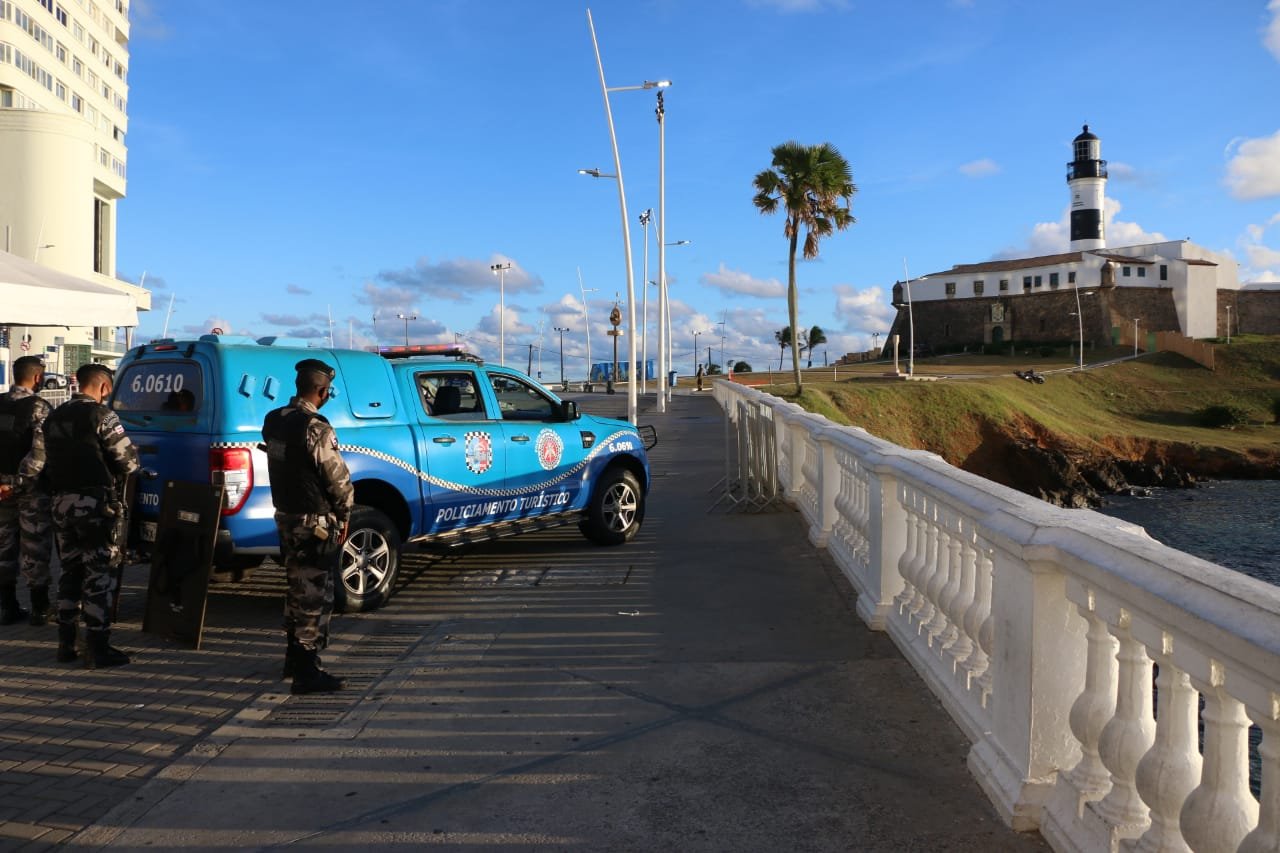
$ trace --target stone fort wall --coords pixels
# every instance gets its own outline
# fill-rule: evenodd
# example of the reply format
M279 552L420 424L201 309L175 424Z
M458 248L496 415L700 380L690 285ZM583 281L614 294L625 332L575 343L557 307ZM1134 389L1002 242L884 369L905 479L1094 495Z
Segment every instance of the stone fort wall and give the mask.
M1231 335L1252 334L1275 335L1280 334L1280 289L1274 290L1218 291L1217 308L1217 332L1219 337L1226 337L1228 313L1226 309L1230 306Z

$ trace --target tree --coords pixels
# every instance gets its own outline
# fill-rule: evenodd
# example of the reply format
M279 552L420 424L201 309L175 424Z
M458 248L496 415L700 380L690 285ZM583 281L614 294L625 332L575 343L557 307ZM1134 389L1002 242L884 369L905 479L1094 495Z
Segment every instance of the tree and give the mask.
M779 370L782 370L782 362L787 348L791 345L792 333L792 327L788 326L776 331L775 332L775 341L780 345L780 351Z
M722 369L720 365L715 363L708 363L706 371L706 375L718 375L722 373Z
M812 259L819 255L819 241L837 230L844 230L856 221L849 208L856 190L848 163L835 147L828 143L811 146L788 140L772 149L772 167L757 174L753 181L755 192L753 203L762 214L773 214L781 208L784 213L784 234L789 243L788 288L788 317L790 330L798 327L798 291L796 279L796 260L800 231L804 230L803 258ZM794 380L798 394L802 387L800 371L800 341L793 336L791 342Z
M753 371L750 364L744 361L739 361L734 364L732 369L734 373L749 373ZM1280 415L1277 415L1277 421L1280 421Z
M814 325L807 333L808 359L807 367L812 367L813 353L819 345L827 343L828 339L821 327Z

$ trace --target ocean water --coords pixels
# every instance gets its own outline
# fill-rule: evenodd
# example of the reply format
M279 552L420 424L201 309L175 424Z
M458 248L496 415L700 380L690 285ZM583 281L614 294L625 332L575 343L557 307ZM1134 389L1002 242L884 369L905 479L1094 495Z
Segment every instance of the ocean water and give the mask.
M1143 526L1152 537L1164 544L1274 584L1280 585L1280 496L1280 480L1243 481L1239 480L1205 481L1194 489L1154 489L1150 497L1113 496L1098 512Z

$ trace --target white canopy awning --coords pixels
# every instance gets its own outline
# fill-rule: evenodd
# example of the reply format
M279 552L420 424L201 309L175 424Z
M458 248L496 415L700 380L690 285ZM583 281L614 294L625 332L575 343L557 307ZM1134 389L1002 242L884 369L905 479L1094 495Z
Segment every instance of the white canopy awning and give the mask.
M137 325L137 306L134 296L69 274L57 271L4 251L0 250L0 325L18 326L111 327L133 327Z

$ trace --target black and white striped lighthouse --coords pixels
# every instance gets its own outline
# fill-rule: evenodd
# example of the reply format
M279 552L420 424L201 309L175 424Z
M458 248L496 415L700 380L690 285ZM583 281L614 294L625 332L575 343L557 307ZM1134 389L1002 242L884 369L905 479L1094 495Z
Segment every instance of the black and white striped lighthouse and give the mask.
M1085 251L1105 248L1104 217L1105 184L1107 177L1106 161L1100 158L1100 142L1098 137L1091 133L1087 124L1073 142L1073 159L1068 165L1067 179L1071 195L1070 222L1070 250L1075 251Z

